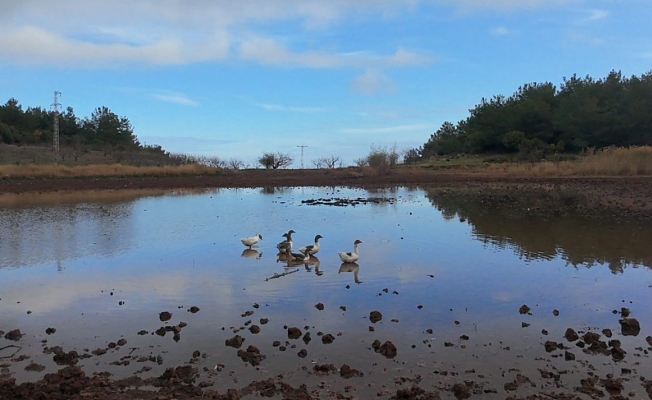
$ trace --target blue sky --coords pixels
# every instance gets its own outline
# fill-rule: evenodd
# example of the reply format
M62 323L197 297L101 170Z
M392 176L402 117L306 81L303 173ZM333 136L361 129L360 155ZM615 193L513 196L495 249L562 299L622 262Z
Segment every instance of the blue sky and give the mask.
M55 4L48 0L0 1L0 103L14 96L24 106L50 107L55 89L63 93L59 102L74 109L78 117L90 116L94 108L105 105L118 115L128 117L140 142L162 145L168 151L239 158L252 166L263 151L284 151L295 157L294 166L300 166L300 145L305 145L305 162L308 167L316 157L339 155L346 165L369 152L371 145L409 149L423 144L444 121L458 122L483 98L498 94L509 95L524 83L549 81L558 84L569 75L604 77L614 68L628 76L652 70L652 4L647 0L323 0L230 1L224 0L66 0Z

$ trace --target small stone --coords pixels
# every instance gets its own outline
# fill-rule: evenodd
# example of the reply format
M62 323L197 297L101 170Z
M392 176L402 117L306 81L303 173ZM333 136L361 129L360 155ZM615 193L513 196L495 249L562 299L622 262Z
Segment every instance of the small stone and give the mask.
M381 320L382 320L382 314L378 311L372 311L370 314L370 321L373 323L375 323Z
M159 314L159 318L161 322L165 322L171 319L172 315L170 312L164 311Z
M324 304L320 302L315 305L315 308L321 311L324 310Z
M521 314L525 314L529 313L531 309L526 305L522 305L519 309L519 313Z

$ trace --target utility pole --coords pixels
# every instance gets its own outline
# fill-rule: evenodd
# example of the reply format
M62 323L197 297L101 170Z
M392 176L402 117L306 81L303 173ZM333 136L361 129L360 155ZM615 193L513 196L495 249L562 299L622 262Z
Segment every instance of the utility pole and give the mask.
M296 146L301 148L301 168L304 169L304 148L310 146L304 145L298 145Z
M58 100L62 92L54 91L54 102L52 106L54 110L53 138L54 163L57 165L59 160L59 111L61 105Z

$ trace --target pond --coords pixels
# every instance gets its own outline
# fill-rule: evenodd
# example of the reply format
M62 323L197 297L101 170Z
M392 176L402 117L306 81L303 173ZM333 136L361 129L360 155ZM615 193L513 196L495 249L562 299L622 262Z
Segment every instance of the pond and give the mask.
M427 390L451 390L452 384L465 382L476 398L566 390L582 387L580 380L589 377L623 379L623 393L646 393L638 378L652 375L648 349L652 344L652 314L648 312L652 291L652 227L633 223L533 216L515 210L488 208L435 188L363 188L298 188L217 189L205 191L122 192L59 195L0 197L0 362L2 373L29 382L62 367L54 362L52 347L79 353L78 363L86 372L109 371L116 377L161 375L167 367L190 363L198 368L198 382L222 390L282 374L291 385L306 384L309 389L349 392L357 398L383 397L414 381ZM278 258L276 245L291 228L294 248L313 243L315 235L322 235L320 252L306 263L290 263ZM582 347L564 337L568 327L580 335L595 331L605 343ZM255 345L261 353L245 362L225 341L239 335L244 341L240 350ZM338 373L314 372L315 365L348 365L361 374L344 380ZM640 324L641 332L622 332L619 320L629 312ZM351 252L355 239L360 240L358 263L341 263L338 251ZM263 237L250 251L239 239L258 233ZM6 333L19 328L23 336L17 342L4 338ZM289 326L301 329L300 338L288 338ZM45 367L44 371L25 371L27 365ZM594 390L605 390L605 383L596 380ZM373 310L383 315L379 321L371 320Z

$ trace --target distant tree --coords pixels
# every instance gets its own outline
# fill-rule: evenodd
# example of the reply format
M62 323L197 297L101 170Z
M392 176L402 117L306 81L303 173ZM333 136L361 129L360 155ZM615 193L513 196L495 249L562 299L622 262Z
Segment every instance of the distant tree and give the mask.
M420 148L415 148L411 149L408 149L403 151L403 163L406 164L414 164L421 160L422 156L422 149Z
M316 168L331 168L342 167L343 164L340 156L333 155L325 157L320 157L313 161L313 165L314 164Z
M273 153L269 152L265 152L258 160L258 163L262 166L267 169L274 169L285 168L292 164L293 158L289 154L280 152Z
M228 160L227 164L227 168L235 170L239 170L243 168L245 164L244 163L244 162L240 160L235 158L232 158Z
M354 159L353 162L359 167L364 167L369 165L367 157L362 157L360 158Z

